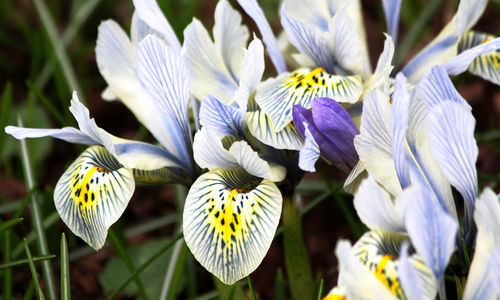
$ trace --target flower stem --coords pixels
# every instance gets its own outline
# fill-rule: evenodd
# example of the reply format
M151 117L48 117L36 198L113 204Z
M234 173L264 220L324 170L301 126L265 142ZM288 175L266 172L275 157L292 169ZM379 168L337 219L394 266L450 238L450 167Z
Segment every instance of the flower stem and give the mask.
M287 273L291 290L292 298L296 300L303 299L313 299L315 294L311 268L302 234L302 228L300 214L296 205L294 196L290 197L284 196L283 203L283 229L284 251Z

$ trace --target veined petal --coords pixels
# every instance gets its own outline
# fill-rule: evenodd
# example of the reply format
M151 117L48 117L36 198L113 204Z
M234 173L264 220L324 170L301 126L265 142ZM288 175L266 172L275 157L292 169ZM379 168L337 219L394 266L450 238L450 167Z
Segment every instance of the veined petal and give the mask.
M475 253L470 268L463 296L463 300L482 299L497 299L499 295L493 286L498 286L498 281L492 281L490 270L492 269L492 257L498 250L500 246L500 201L497 195L488 187L486 187L476 202L476 209L474 213L474 219L478 228L476 242Z
M268 53L278 74L287 71L285 62L280 50L276 39L273 33L269 24L266 19L262 10L258 4L256 0L238 0L238 2L245 11L254 21L259 29L266 47Z
M244 55L244 50L246 46L248 38L248 29L240 23L242 19L240 13L233 9L226 0L221 0L217 5L215 11L215 23L213 29L215 48L222 58L229 71L234 79L239 78L245 73L240 73L241 69L241 65ZM203 51L206 49L201 49L199 50Z
M409 188L405 192L409 194L412 201L408 201L404 217L407 230L413 244L417 251L423 258L425 262L433 271L438 280L443 280L444 273L454 249L454 244L458 228L458 223L442 209L433 193L424 187L416 185Z
M400 13L401 4L402 0L382 0L383 7L389 35L393 38L395 45L398 37L398 29Z
M230 152L241 167L242 167L251 175L262 178L269 178L271 174L270 175L270 170L269 165L266 161L260 158L257 152L253 150L251 146L245 141L235 141L229 149L229 154Z
M148 35L150 34L154 34L158 36L159 37L163 36L162 35L152 28L144 21L139 17L137 12L134 11L132 18L130 32L130 38L131 42L135 47L136 48L139 42ZM134 62L135 64L135 59Z
M98 249L102 247L105 241L108 228L120 217L133 194L135 186L132 170L125 168L108 152L102 146L92 146L83 152L71 165L58 181L54 193L55 206L62 219L71 230L93 248Z
M275 184L266 179L260 180L250 175L241 169L231 170L217 169L201 175L192 186L186 199L183 216L183 229L185 241L196 259L209 271L226 284L231 284L248 275L258 267L268 250L272 241L280 218L282 203L282 196Z
M380 187L375 181L372 176L369 175L367 179L363 180L355 195L353 203L357 213L363 223L371 229L382 229L389 232L405 232L403 217L401 209L396 206L399 202L393 203L393 202L389 194Z
M375 71L368 80L365 84L365 88L364 92L365 94L369 92L375 88L381 88L385 93L389 93L390 87L390 75L393 69L392 61L394 53L394 44L393 40L390 35L385 35L386 39L385 39L383 52L380 54Z
M225 104L213 95L209 95L202 100L199 116L201 125L208 127L216 132L219 136L236 136L234 137L244 136L245 128L245 122L246 116L245 112L231 105Z
M492 35L469 31L462 38L458 46L459 55L447 62L444 66L449 74L454 75L460 74L468 68L468 71L475 75L479 76L500 86L500 51L498 50L500 47L500 38L496 38Z
M299 167L303 170L310 172L315 172L315 164L320 156L320 149L317 143L308 128L308 124L305 122L303 122L304 129L305 141L304 145L299 153Z
M355 194L361 182L368 176L368 172L366 172L366 169L362 161L358 161L358 162L351 171L345 181L343 189L347 192L351 194Z
M150 27L163 35L169 46L173 47L176 51L180 51L181 47L180 43L178 39L168 21L165 17L157 3L156 0L133 0L134 7L139 17Z
M363 263L363 258L359 256L347 240L338 240L335 252L339 263L339 271L338 286L344 288L348 299L397 299L395 295L384 285L383 281L378 279ZM395 281L394 287L399 288L399 284L396 285L397 281Z
M421 79L416 88L417 97L422 98L429 109L445 100L450 100L465 106L471 111L471 108L465 99L458 93L450 79L444 67L440 66L433 66L425 76Z
M194 159L201 168L208 168L209 170L218 168L231 169L239 168L240 166L232 154L224 148L220 138L216 133L216 132L206 127L202 127L194 136L193 151Z
M13 126L8 126L4 128L6 133L12 135L15 139L35 138L46 137L48 136L56 138L72 143L84 144L88 145L99 144L99 142L78 130L78 129L71 127L66 127L59 129L50 129L28 128Z
M300 150L303 144L303 140L296 128L291 122L280 131L275 130L273 124L268 116L252 101L246 114L246 124L251 134L264 144L275 147L277 149Z
M268 116L271 120L275 129L279 131L285 127L293 119L292 110L294 105L299 105L308 109L311 108L312 100L322 97L334 99L338 102L344 102L353 103L358 101L363 89L360 76L344 76L330 75L320 68L314 70L306 69L299 69L292 73L283 73L275 78L271 78L259 85L255 99L259 106Z
M434 277L432 273L427 272L428 268L424 264L420 264L426 268L418 268L418 264L412 263L411 259L408 253L409 243L404 243L401 248L400 255L397 266L400 280L404 293L408 299L417 300L431 300L435 298L436 294L436 285ZM426 277L432 284L424 284Z
M436 160L444 174L451 184L461 193L465 200L466 230L470 230L472 225L472 216L474 209L474 202L478 194L477 179L477 174L475 165L478 153L478 149L474 137L474 132L475 120L470 111L462 105L449 101L445 101L430 110L429 115L429 140L430 146L434 159Z
M186 162L184 166L190 169L190 157L191 135L188 123L187 108L189 97L189 83L188 72L179 53L170 49L159 39L151 35L149 35L140 42L137 51L137 75L140 82L144 89L148 91L151 96L156 102L158 106L166 115L165 117L171 119L174 126L168 129L175 133L170 135L174 138L176 153L182 162Z
M245 55L241 65L241 73L238 90L235 95L235 101L241 110L246 111L247 106L250 96L255 92L264 72L264 52L263 46L259 39L255 38L250 44L247 51L245 51Z
M410 180L408 171L408 167L406 163L406 133L408 125L408 116L409 112L410 98L407 87L407 82L406 77L400 73L396 76L395 89L393 95L393 105L392 116L393 120L392 135L393 136L392 143L392 148L395 166L397 175L402 188L404 189L410 185Z
M357 135L354 139L354 144L357 152L366 169L373 175L375 180L380 184L395 197L401 192L401 187L398 179L392 154L392 108L387 94L383 94L380 90L375 89L366 95L363 101L363 113L361 119L360 135Z
M228 104L238 88L238 79L235 74L232 74L226 65L223 58L212 41L207 31L203 26L200 21L195 18L184 30L184 42L182 52L183 56L190 71L190 75L192 79L191 93L198 99L203 99L207 94L212 94Z

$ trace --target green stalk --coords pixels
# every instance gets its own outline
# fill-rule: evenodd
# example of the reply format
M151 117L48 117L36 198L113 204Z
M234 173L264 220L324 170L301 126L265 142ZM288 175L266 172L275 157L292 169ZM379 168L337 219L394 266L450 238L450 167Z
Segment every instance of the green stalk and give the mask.
M20 259L22 260L11 261L7 263L0 265L0 270L8 269L26 264L29 262L28 259ZM32 261L35 262L42 261L54 258L57 257L54 255L43 255L45 256L32 257Z
M23 221L23 218L14 218L0 224L0 232L6 230L15 225Z
M130 273L135 273L136 269L132 261L126 251L124 247L112 229L111 228L108 232L110 238L114 248L118 253L128 269ZM147 300L148 298L145 291L144 287L140 279L140 277L136 277L134 280L138 290L141 297L142 298Z
M61 272L61 299L63 300L67 300L71 299L70 286L69 264L68 255L68 248L65 235L66 234L62 233L61 238L60 254L61 258L60 257L61 268L60 266Z
M244 295L242 287L238 282L232 285L227 285L221 282L216 276L212 275L212 278L218 294L220 300L241 300L246 299Z
M24 242L25 250L29 265L33 280L35 288L37 295L37 299L41 300L45 299L44 295L42 291L38 280L38 276L28 245L25 238L24 238Z
M12 280L12 271L9 267L8 269L4 270L3 275L4 273L3 284L3 299L8 300L12 299L12 287L13 289ZM4 247L3 260L4 264L9 264L11 261L11 247L10 230L6 230L4 233Z
M50 13L46 4L43 0L33 0L34 5L37 12L39 16L46 31L54 51L58 62L64 74L65 79L70 90L75 90L79 93L80 100L84 105L86 102L84 96L81 92L81 89L79 85L64 46L62 41L57 31L55 23Z
M283 196L283 211L282 215L284 248L285 261L289 283L291 290L292 298L296 300L309 299L313 299L315 294L311 268L308 260L308 256L304 241L302 234L302 227L300 214L295 202L295 197L291 197Z
M44 230L48 228L57 222L60 218L57 212L55 211L43 220L42 225ZM16 258L20 256L22 253L24 249L23 243L22 242L16 246L13 250L12 253L12 257ZM26 238L28 245L29 245L35 240L37 236L37 232L34 230L28 234Z
M321 300L322 298L324 286L324 282L322 278L319 283L316 296L316 300Z
M257 297L253 288L253 287L250 276L247 276L247 278L249 289L252 299L253 300L257 300Z
M32 216L33 225L38 239L38 248L40 255L47 255L49 254L47 242L44 230L42 224L42 218L40 209L36 194L33 194L31 198L30 208ZM34 188L33 174L25 140L20 140L22 155L22 159L28 191L32 191ZM49 259L45 261L41 262L42 270L44 276L49 299L57 299L56 296L54 278L52 272L52 265ZM18 116L18 126L22 127L22 120ZM26 248L28 243L25 240Z

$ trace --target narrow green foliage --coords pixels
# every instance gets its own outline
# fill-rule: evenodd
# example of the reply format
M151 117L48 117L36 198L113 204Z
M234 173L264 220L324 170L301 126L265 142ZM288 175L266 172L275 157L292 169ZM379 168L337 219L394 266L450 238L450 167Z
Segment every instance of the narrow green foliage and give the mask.
M56 210L48 216L43 220L42 224L43 230L46 230L56 223L60 218ZM19 257L22 253L24 248L23 243L19 243L13 250L12 253L12 257L15 258ZM37 238L37 234L36 230L32 230L27 236L26 239L29 245Z
M115 299L122 290L133 280L143 271L149 266L166 251L170 249L182 236L182 235L183 234L179 233L166 245L156 253L153 255L132 274L130 276L127 280L123 282L121 286L111 295L106 299Z
M3 128L8 125L9 119L10 119L10 115L12 103L12 85L9 81L5 86L3 92L0 109L0 128ZM1 159L3 153L2 152L4 148L4 142L6 135L4 134L0 134L0 157Z
M324 286L324 282L323 279L321 279L318 285L316 297L315 299L317 300L321 300L322 298Z
M67 123L66 119L62 113L61 115L61 113L51 100L47 98L37 86L30 81L27 81L26 83L31 93L32 92L39 99L45 108L47 110L48 110L61 126L65 126Z
M250 276L247 276L247 278L249 289L252 299L253 300L257 300L257 297L253 288L253 287Z
M13 288L12 279L12 271L10 268L3 271L3 299L8 300L12 299L12 292ZM4 238L3 251L3 260L4 264L9 264L11 261L11 230L6 230L3 234Z
M0 224L0 232L1 232L23 221L23 218L14 218Z
M70 286L69 264L68 255L68 248L66 238L63 232L61 236L60 257L60 268L61 272L60 276L61 286L61 300L67 300L71 299Z
M286 299L285 288L285 284L283 276L283 273L281 269L278 269L276 276L274 288L274 296L275 300L284 300Z
M135 272L137 270L136 269L132 261L128 255L123 244L122 243L114 232L111 228L108 232L110 238L114 248L118 253L121 258L127 267L131 274ZM144 299L148 299L148 298L144 289L144 287L140 279L141 278L137 276L134 280L135 283L138 289L140 296Z
M218 278L213 275L212 274L212 278L215 286L217 290L218 294L220 300L236 300L245 299L245 296L242 287L238 282L232 285L227 285L221 282Z
M24 241L25 250L29 265L33 280L37 296L37 299L45 299L44 295L41 289L38 279L38 275L29 248L25 238Z
M24 300L31 300L33 298L34 292L34 282L32 279L29 283L28 287L26 288L25 293L23 299Z
M305 244L302 233L301 217L297 208L294 197L283 197L283 210L282 214L283 228L284 252L285 260L289 282L293 300L308 299L313 299L314 295L314 286L312 277L312 273Z
M0 265L0 270L8 269L19 266L27 264L29 262L28 259L22 259L20 260L12 261L8 263L3 263L5 264ZM32 261L35 262L47 260L51 259L56 257L56 256L52 254L53 255L45 255L34 257L32 257Z

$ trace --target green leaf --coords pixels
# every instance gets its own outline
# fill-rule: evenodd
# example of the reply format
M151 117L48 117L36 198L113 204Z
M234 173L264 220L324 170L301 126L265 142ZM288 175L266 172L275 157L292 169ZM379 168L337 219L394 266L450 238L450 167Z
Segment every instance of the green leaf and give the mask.
M0 128L4 129L3 128L8 125L8 122L10 118L12 102L12 86L11 82L8 82L5 86L3 92L3 94L1 102L0 117ZM4 142L6 135L4 134L0 134L0 157L4 156L3 155L4 149Z
M25 250L29 265L32 276L34 283L37 296L37 299L45 299L44 295L42 291L38 280L38 276L31 253L25 238L24 241Z
M61 299L66 300L67 300L71 299L70 286L69 264L68 255L68 248L66 238L64 233L62 233L61 238L61 245L60 250L61 262L60 260L61 268Z
M5 230L23 221L23 218L14 218L0 224L0 232Z
M0 265L0 270L7 269L8 269L19 266L29 263L29 260L27 259L22 259L20 260L12 261L8 263L3 263L5 264ZM34 257L32 257L32 261L35 262L47 260L57 257L56 256L52 254L50 255L45 255Z
M253 287L250 276L247 276L247 279L250 293L252 297L252 300L257 300L257 297L253 288Z
M323 279L321 279L318 285L316 297L317 300L321 300L322 298L324 286L324 282Z
M284 300L286 299L285 292L285 283L283 277L283 273L281 269L281 268L277 271L276 275L274 291L274 296L275 300Z

